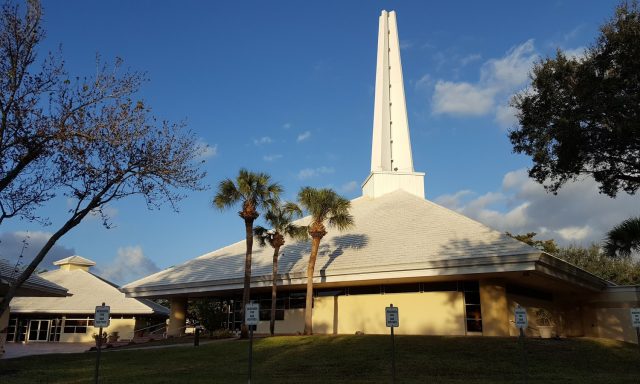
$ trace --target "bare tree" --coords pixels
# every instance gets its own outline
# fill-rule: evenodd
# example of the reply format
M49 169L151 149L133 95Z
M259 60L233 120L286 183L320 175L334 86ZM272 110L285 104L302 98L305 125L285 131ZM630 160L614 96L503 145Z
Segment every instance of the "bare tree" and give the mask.
M17 7L5 5L2 10L0 30L0 108L2 112L0 152L0 221L15 216L40 220L36 209L59 192L73 202L66 221L60 225L31 262L10 287L0 303L0 316L5 311L17 290L34 271L55 243L91 213L100 215L108 226L108 218L103 209L108 203L134 195L142 196L150 209L167 202L175 209L175 203L184 196L179 193L180 189L199 190L204 188L200 183L205 175L199 168L201 155L206 148L198 145L195 136L180 125L156 121L142 101L131 99L142 79L138 74L118 76L119 61L111 71L107 66L101 67L95 78L69 80L60 66L47 59L36 74L32 74L35 57L34 48L43 36L39 24L41 11L38 3L31 1L25 16L20 16Z
M59 168L52 166L53 157L59 154L60 144L84 134L78 130L77 123L90 114L95 114L105 103L116 104L130 102L129 98L137 91L144 77L138 73L119 74L121 65L120 59L113 67L97 63L96 75L88 78L72 78L65 72L62 60L51 53L39 63L36 53L38 45L45 36L40 24L42 12L39 2L30 0L23 16L18 6L6 3L0 12L0 224L6 219L17 217L48 222L38 215L37 208L56 195L55 191L64 177Z

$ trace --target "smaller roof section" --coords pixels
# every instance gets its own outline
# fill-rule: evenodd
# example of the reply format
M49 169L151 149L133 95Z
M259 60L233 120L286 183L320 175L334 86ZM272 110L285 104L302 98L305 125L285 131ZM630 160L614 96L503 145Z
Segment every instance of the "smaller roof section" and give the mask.
M89 267L97 264L93 261L77 255L74 255L69 257L53 262L54 265L59 266L68 265L85 266Z
M63 297L67 296L67 289L48 280L42 278L35 274L32 274L23 284L19 289L16 296L24 296L41 297L45 296L58 297ZM10 285L14 283L21 271L16 269L8 263L0 259L0 295L4 295L8 290Z

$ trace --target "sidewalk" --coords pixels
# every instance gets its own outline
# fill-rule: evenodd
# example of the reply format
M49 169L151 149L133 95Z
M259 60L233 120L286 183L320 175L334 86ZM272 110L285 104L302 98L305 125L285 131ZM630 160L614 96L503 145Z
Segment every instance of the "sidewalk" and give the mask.
M50 343L46 342L42 343L30 343L5 343L5 353L2 357L2 359L6 359L32 355L52 354L69 353L79 353L84 352L94 345L94 343Z

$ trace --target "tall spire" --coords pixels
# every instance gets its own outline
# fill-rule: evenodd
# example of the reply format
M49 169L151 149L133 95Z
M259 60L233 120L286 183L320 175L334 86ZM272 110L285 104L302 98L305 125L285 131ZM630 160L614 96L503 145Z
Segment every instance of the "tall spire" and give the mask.
M408 123L404 90L396 16L395 12L382 11L379 21L378 46L372 144L371 165L371 173L363 185L363 194L374 198L393 191L397 189L401 189L424 198L424 173L418 173L414 172Z

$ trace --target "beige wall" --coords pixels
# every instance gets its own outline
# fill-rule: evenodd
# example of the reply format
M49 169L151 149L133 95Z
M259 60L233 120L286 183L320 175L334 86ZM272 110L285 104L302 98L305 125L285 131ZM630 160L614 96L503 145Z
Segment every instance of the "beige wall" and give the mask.
M328 297L322 297L316 298L313 320L313 331L317 334L353 334L357 331L361 331L367 334L385 334L390 332L385 323L385 308L392 303L399 308L400 326L394 330L398 334L449 335L465 335L465 329L463 296L461 292L426 292L422 293L406 293L379 295L363 295Z
M540 308L548 309L553 315L555 328L554 335L558 334L557 327L557 315L552 302L516 295L507 295L509 322L509 336L519 336L519 329L515 327L514 318L514 314L515 308L519 305L527 310L528 327L525 331L525 335L528 337L539 337L540 335L537 326L536 316L535 312Z
M486 280L480 280L479 284L482 318L482 327L484 336L509 336L509 318L508 305L505 285L502 281Z
M295 334L302 333L304 329L304 309L289 309L284 311L284 320L276 320L275 325L275 334ZM270 333L269 327L270 323L269 321L260 321L256 329L256 333L266 334Z
M638 287L610 287L603 292L588 298L584 305L584 316L585 332L587 336L609 338L633 343L637 343L636 329L631 326L630 308L640 306Z
M109 328L103 328L103 332L106 332L108 335L114 332L118 332L120 340L133 338L134 329L136 320L134 319L111 319ZM100 328L91 327L87 327L87 333L61 333L60 338L60 342L90 342L94 341L93 334L98 334Z

